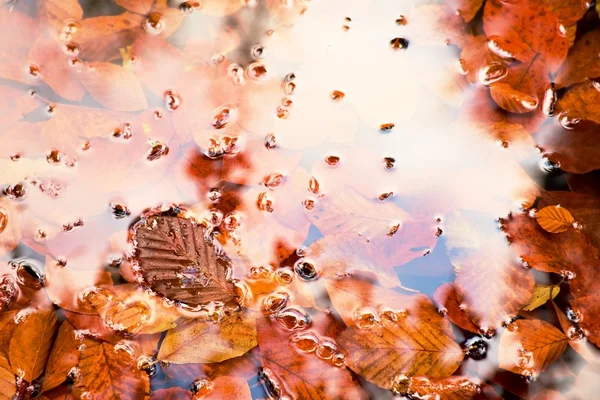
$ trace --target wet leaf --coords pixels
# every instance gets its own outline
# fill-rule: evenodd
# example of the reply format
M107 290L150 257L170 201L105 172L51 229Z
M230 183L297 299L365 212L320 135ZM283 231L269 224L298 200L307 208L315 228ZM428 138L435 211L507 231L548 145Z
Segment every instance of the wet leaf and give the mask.
M156 292L170 299L180 301L189 305L198 305L216 301L228 303L236 300L237 296L234 284L229 277L230 260L211 244L205 237L205 229L198 224L191 220L178 217L170 217L153 215L145 219L134 228L137 251L134 259L135 265L139 266L141 275L144 279L144 284L151 287Z
M192 400L193 396L192 392L188 390L182 388L176 387L165 389L153 390L150 395L150 400Z
M523 310L527 311L531 311L545 304L550 300L552 300L557 296L560 291L560 286L556 285L549 285L535 284L532 297L528 304L523 307Z
M104 106L110 109L120 111L136 111L147 107L146 99L139 81L133 72L121 66L103 62L89 62L78 74L80 81L94 99Z
M569 211L559 205L560 206L548 206L543 208L536 212L535 217L539 225L548 232L553 233L560 233L565 231L572 227L572 226L575 221L573 217Z
M207 363L218 362L242 355L257 345L255 315L251 312L240 312L224 318L221 322L216 323L211 321L191 320L181 324L176 328L168 331L158 354L158 359L177 364L186 363Z
M498 36L507 43L512 42L516 45L503 49L513 54L516 59L528 64L539 57L549 71L556 72L562 64L567 54L568 46L566 38L560 35L558 31L559 19L555 13L542 3L531 4L527 2L506 3L499 0L491 0L486 2L484 10L484 29L488 38L492 36Z
M542 3L556 14L560 23L566 26L574 24L583 17L590 7L590 3L585 0L543 0Z
M449 7L455 9L458 14L467 22L471 21L475 16L484 3L484 0L449 0L447 3Z
M16 379L15 375L11 369L9 362L3 355L0 355L0 399L5 400L11 400L16 391Z
M596 29L586 33L576 40L574 46L570 49L566 60L556 77L556 82L559 87L567 87L575 84L582 83L589 79L600 77L600 57L593 57L591 55L600 53L600 29Z
M22 233L20 225L18 210L7 198L0 198L0 255L3 255L12 251L18 244L21 239Z
M156 0L114 0L116 4L117 4L129 11L144 15L149 14L155 1Z
M85 338L78 366L81 373L81 381L77 383L95 399L116 399L144 397L149 392L149 380L146 373L136 368L135 361L128 352L110 344L93 339Z
M0 7L0 35L3 37L11 37L11 40L5 40L0 47L0 77L28 84L32 82L31 78L26 74L27 58L30 47L34 41L37 33L37 23L30 17L18 11L11 12L9 7Z
M57 324L56 316L53 309L33 309L20 316L10 342L9 355L10 362L13 372L17 375L30 382L40 376L43 371L50 353Z
M407 309L407 315L398 317L397 322L385 322L363 330L357 326L348 327L337 339L347 353L347 365L355 372L381 387L389 390L398 374L413 375L424 375L433 378L450 376L457 369L464 357L462 349L454 342L449 325L428 300L420 298L415 307ZM379 363L372 362L379 359Z
M458 300L464 307L465 312L473 322L485 331L498 327L504 322L510 320L529 300L533 292L534 280L530 272L525 268L517 263L507 246L500 238L494 238L487 242L470 256L453 259L453 264L460 266L455 282L455 286Z
M42 0L40 3L42 7L41 10L43 13L42 19L48 26L53 34L60 37L60 33L65 32L65 24L77 22L82 19L84 12L78 0Z
M541 320L517 320L510 324L500 338L499 351L499 359L500 367L515 373L529 376L542 372L562 355L566 348L568 339L563 333L549 323Z
M270 321L266 318L259 318L257 322L258 330L258 338L263 369L267 376L266 383L271 395L294 395L300 398L313 399L346 397L356 399L365 399L366 395L345 367L334 367L326 360L321 359L314 353L305 353L298 350L291 345L289 339L290 333L282 330L280 326L274 321ZM325 334L331 323L329 317L319 315L318 319L311 322L321 336Z
M426 398L431 397L441 400L466 400L474 398L480 391L479 386L471 379L461 376L454 376L446 378L436 379L431 379L427 377L417 376L408 377L401 375L396 381L392 389L393 392L405 395L422 397Z
M81 342L72 326L68 321L64 321L60 327L46 366L46 371L42 383L42 391L48 391L60 385L66 380L70 370L78 364L80 355L79 348Z
M480 328L472 322L470 318L466 314L464 310L460 308L460 304L458 301L456 291L453 285L449 283L445 283L439 287L434 294L433 298L444 310L446 314L445 315L456 325L465 330L478 334L480 333Z

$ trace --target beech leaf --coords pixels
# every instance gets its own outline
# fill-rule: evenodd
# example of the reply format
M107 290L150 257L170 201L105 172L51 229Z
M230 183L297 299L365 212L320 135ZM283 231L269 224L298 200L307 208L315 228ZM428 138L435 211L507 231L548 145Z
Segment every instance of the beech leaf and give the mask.
M523 307L523 310L528 311L532 311L537 308L547 303L547 301L552 300L557 296L560 291L560 286L556 285L547 285L535 284L533 291L533 295L528 304Z
M559 205L557 206L548 206L541 209L535 214L536 220L541 227L548 232L553 233L559 233L564 232L570 228L571 228L575 220L569 211Z
M216 323L211 321L195 320L189 320L175 328L168 331L158 354L158 359L177 364L188 363L208 363L219 362L242 355L257 345L256 330L256 316L251 312L239 312Z
M3 355L0 355L0 399L5 400L11 400L16 391L16 379L15 375L11 369L9 362Z
M56 387L65 381L70 370L78 364L80 354L79 347L82 341L77 338L76 332L72 326L68 321L64 321L59 329L58 334L48 360L45 373L42 384L42 391L47 391Z

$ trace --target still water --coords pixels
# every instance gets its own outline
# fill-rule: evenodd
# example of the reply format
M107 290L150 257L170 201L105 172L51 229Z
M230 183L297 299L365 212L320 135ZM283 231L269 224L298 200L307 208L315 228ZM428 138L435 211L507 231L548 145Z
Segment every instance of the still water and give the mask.
M597 381L594 312L584 300L596 276L568 265L593 265L597 257L596 228L593 216L600 208L588 189L585 206L562 192L598 185L588 173L599 166L556 145L561 134L587 134L582 126L594 118L559 103L570 85L584 85L558 64L583 35L598 28L598 16L592 4L574 1L563 7L522 4L527 0L449 1L405 0L215 0L193 1L141 0L5 0L0 6L0 183L4 192L0 200L0 398L96 399L283 398L592 399ZM562 233L545 232L538 208L573 205L571 220L556 210ZM543 235L558 256L546 262L537 235ZM513 43L523 40L532 48L527 51Z

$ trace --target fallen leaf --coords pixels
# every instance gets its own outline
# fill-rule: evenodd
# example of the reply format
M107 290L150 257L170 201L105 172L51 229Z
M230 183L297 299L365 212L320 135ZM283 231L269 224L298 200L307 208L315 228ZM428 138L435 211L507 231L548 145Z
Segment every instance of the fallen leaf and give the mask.
M557 87L561 88L568 87L575 84L582 83L589 79L600 77L600 57L594 57L589 55L600 54L600 29L596 29L584 34L576 40L574 46L570 49L566 60L562 67L558 72L556 78Z
M161 346L158 359L178 364L185 363L211 363L218 362L242 355L257 345L255 315L251 312L239 312L225 318L220 322L197 320L188 320L174 329L169 330Z
M539 225L545 230L551 233L559 233L564 232L573 226L575 220L569 211L559 205L555 206L548 206L543 208L536 212L535 217Z
M517 320L510 324L500 338L499 349L499 361L500 367L515 373L530 376L533 374L538 374L543 371L563 354L567 346L568 338L550 323L540 320Z
M16 10L11 11L9 7L0 7L0 36L5 37L11 37L11 40L5 40L0 46L0 77L11 80L27 84L31 84L36 79L27 73L27 61L29 49L34 42L38 31L37 24L32 18Z
M80 354L79 347L81 344L82 340L78 338L77 334L72 326L68 321L64 321L60 327L46 366L46 372L43 379L41 388L42 392L48 391L60 385L66 380L70 370L78 364Z
M447 317L456 325L465 330L478 334L480 333L480 328L472 322L463 309L461 309L457 298L456 291L453 285L449 283L444 283L436 289L433 297L436 303L440 305L444 310Z
M79 81L74 67L70 66L67 62L67 57L59 46L66 46L52 39L42 37L37 40L29 52L28 58L30 65L35 65L40 68L41 80L47 84L58 94L65 99L73 101L78 101L82 99L85 93L85 89Z
M576 127L578 121L591 121L600 125L600 90L596 89L594 81L586 81L586 82L572 86L565 93L559 100L556 107L556 113L564 122L568 127Z
M57 321L55 313L53 309L34 309L26 311L23 316L17 316L18 321L10 342L9 355L10 364L14 373L26 381L30 382L40 376L43 371L50 353L57 325Z
M452 259L454 266L459 265L459 270L454 284L459 302L464 306L464 311L475 324L485 331L496 328L517 314L520 309L530 300L533 291L534 281L530 271L517 263L514 256L500 235L489 240L472 254L462 257Z
M466 74L467 81L472 84L477 83L481 83L480 75L485 78L484 72L486 67L495 66L507 72L508 68L503 62L502 59L490 51L488 45L488 40L485 35L479 35L477 36L467 36L461 51L459 61L460 67Z
M115 3L128 10L140 14L145 15L149 14L155 1L156 0L115 0Z
M103 62L89 62L78 74L80 81L94 99L104 106L110 109L120 111L136 111L147 107L146 99L140 83L133 72L123 67L114 64Z
M541 2L554 12L557 16L561 24L566 25L571 25L576 23L583 17L590 7L590 3L585 0L544 0Z
M347 328L337 339L347 353L347 365L355 372L384 389L390 389L399 374L411 375L425 375L431 378L448 377L457 370L465 355L458 344L454 342L449 323L438 312L431 302L424 297L420 297L416 305L407 310L407 315L399 315L396 322L384 320L379 324L367 329L362 329L355 325ZM373 360L380 360L375 364Z
M294 396L305 399L340 398L365 399L366 395L345 367L335 367L325 360L320 359L315 353L306 353L294 348L290 342L290 332L283 330L277 323L266 318L259 318L257 322L258 330L258 339L263 369L270 395L275 396ZM323 329L327 330L330 326L330 317L319 314L317 322L314 318L311 325L319 330L316 334L325 335Z
M149 379L147 374L136 367L136 362L128 352L110 344L93 339L85 338L78 365L81 373L81 381L77 383L95 399L103 399L144 398L149 393Z
M567 55L568 45L566 37L559 35L558 29L548 29L548 27L558 27L559 19L553 11L543 4L537 3L533 4L522 2L508 4L498 0L491 0L486 2L483 19L485 32L488 37L497 36L508 42L514 42L517 46L512 46L503 50L513 54L515 58L528 64L539 56L550 72L555 72L559 69Z
M475 16L483 5L484 0L448 0L447 5L453 9L467 22L471 21Z
M560 291L560 286L556 285L544 285L536 283L533 290L533 294L528 304L523 307L523 310L528 311L532 311L537 308L545 304L549 301L554 299Z
M227 303L237 300L235 285L228 276L230 265L229 259L205 239L205 229L194 221L178 217L150 215L134 227L136 247L136 252L133 261L146 285L165 297L191 305L197 305L216 301Z
M84 11L78 1L79 0L40 0L42 16L41 19L47 24L51 32L55 36L57 36L64 31L64 24L71 22L76 22L82 19Z
M8 198L2 197L4 198L0 198L0 257L12 251L20 242L22 234L19 214L17 209Z
M244 400L249 400L253 399L249 385L245 379L223 376L215 379L211 382L211 391L202 398L216 400L221 399Z
M11 400L16 391L16 379L15 375L12 371L8 360L2 355L0 355L0 399L5 400Z
M183 388L175 387L165 389L153 390L150 394L150 400L192 400L193 396L192 392Z

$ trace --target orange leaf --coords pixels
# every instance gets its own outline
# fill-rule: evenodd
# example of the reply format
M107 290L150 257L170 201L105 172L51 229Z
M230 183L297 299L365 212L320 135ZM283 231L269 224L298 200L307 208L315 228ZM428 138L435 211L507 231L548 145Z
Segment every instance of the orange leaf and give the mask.
M33 19L26 15L17 11L10 11L10 7L0 7L0 37L6 38L10 37L12 40L4 40L0 45L0 77L8 79L14 80L28 84L32 83L32 77L26 73L27 69L27 56L31 45L35 40L37 30L37 26Z
M59 329L58 334L48 360L41 390L46 391L55 388L65 381L70 370L78 364L80 354L79 347L82 341L76 337L76 333L72 326L68 321L64 321Z
M465 330L478 334L480 333L480 328L472 322L462 308L461 310L457 297L456 291L453 285L449 283L445 283L437 288L436 292L434 294L434 299L445 311L447 317L456 325Z
M433 378L450 376L460 365L464 357L464 353L458 344L454 341L450 326L427 299L423 295L415 306L408 309L405 315L398 315L397 320L382 319L381 323L369 328L362 329L357 326L350 326L338 338L339 343L347 352L347 365L355 372L381 387L387 389L391 388L399 374L411 375L424 375ZM377 363L372 362L379 359Z
M560 88L567 87L577 83L582 83L589 79L600 77L600 57L594 57L589 55L600 53L600 29L596 29L586 33L576 40L574 46L570 49L566 60L562 67L558 72L556 79L557 86Z
M539 101L534 97L513 88L508 84L504 83L497 83L491 86L491 95L498 105L509 112L520 113L529 113L536 109Z
M153 4L155 0L114 0L115 3L128 10L142 15L147 15L152 9Z
M499 361L500 367L515 373L530 376L534 374L538 374L543 371L563 354L567 346L568 338L550 323L540 320L517 320L510 324L500 338L499 349Z
M227 317L217 324L211 321L199 320L190 320L181 324L177 328L169 330L161 346L158 359L178 364L185 363L210 363L219 362L242 355L257 345L255 313L250 312L239 312Z
M333 366L326 360L321 359L315 352L303 352L293 346L290 342L290 332L284 330L276 323L266 318L259 318L257 322L258 328L258 338L263 369L263 374L269 389L269 395L276 397L280 396L291 395L304 399L341 398L358 399L366 399L365 394L346 368ZM314 336L324 335L328 332L323 332L331 327L331 317L319 314L311 322L312 326L316 331ZM332 353L326 353L331 359Z
M480 391L479 386L472 381L474 380L461 376L455 376L438 379L432 379L422 376L414 376L409 378L405 375L401 375L396 381L392 389L393 392L404 396L408 395L412 397L423 398L434 398L437 400L469 400L475 397Z
M3 355L0 355L0 400L11 400L16 391L16 379L15 375L11 369L9 362Z
M535 217L539 225L548 232L553 233L559 233L564 232L570 228L571 228L575 220L569 211L559 205L555 206L548 206L543 208L536 212Z
M79 74L80 80L92 97L107 108L119 111L136 111L147 107L146 99L139 81L133 72L123 67L104 62L89 62L86 66Z
M223 376L215 379L211 382L211 388L209 393L202 397L203 399L216 400L222 399L241 400L250 400L253 398L251 394L250 389L246 380L241 378Z
M485 32L488 37L497 36L508 42L512 42L516 44L503 50L513 54L518 60L529 63L539 55L549 71L556 72L562 64L567 54L568 48L567 38L560 35L557 28L559 23L558 17L552 11L542 4L527 2L519 2L507 4L500 0L491 0L486 2L483 19Z
M583 83L575 85L567 90L567 91L560 99L557 104L556 113L562 121L568 127L576 126L577 120L587 120L600 124L600 90L596 89L596 84L592 81L587 81Z
M53 309L34 309L22 316L17 324L10 342L9 355L10 362L13 372L27 381L30 382L40 376L46 364L46 361L50 353L57 324L56 316Z
M192 400L193 396L192 392L188 390L182 388L176 387L170 387L172 388L165 389L153 390L150 394L150 400Z
M453 9L467 22L471 21L475 16L483 4L484 0L450 0L446 3Z
M66 23L79 21L83 16L84 12L78 0L43 0L38 3L41 3L43 15L42 17L52 32L56 36L62 32Z
M96 399L132 399L145 397L149 390L149 379L147 374L136 367L135 361L129 353L110 344L86 338L84 342L78 366L81 373L81 382L77 382Z

